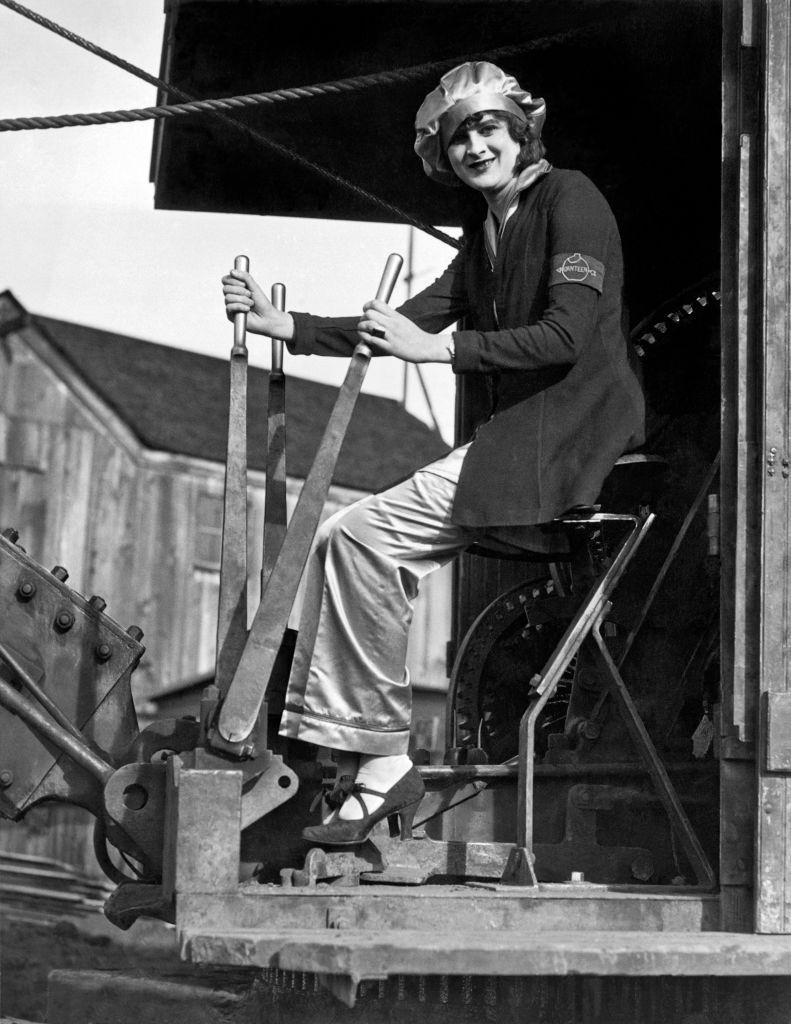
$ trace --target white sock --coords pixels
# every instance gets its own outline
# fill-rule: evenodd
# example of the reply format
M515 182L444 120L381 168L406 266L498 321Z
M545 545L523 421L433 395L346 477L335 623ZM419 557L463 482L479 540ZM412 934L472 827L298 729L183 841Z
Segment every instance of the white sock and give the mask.
M355 782L374 790L385 793L395 785L412 767L412 760L405 755L361 755L359 768ZM357 820L364 816L363 809L358 799L354 795L345 801L338 813L338 817L343 820ZM365 793L359 795L366 808L365 813L369 814L378 809L384 801L383 797Z

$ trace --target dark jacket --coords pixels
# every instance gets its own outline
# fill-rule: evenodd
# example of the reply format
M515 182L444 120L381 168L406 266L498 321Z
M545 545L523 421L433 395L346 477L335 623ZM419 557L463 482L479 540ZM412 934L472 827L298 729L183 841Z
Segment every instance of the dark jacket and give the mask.
M439 332L461 319L467 329L455 332L454 372L493 374L495 398L493 416L479 427L463 465L453 511L453 522L474 527L527 525L546 522L576 505L593 504L616 458L643 442L644 403L622 324L623 263L618 229L606 200L583 174L554 168L521 194L517 211L506 221L492 268L481 227L438 280L401 306L399 310L426 331ZM296 353L347 354L359 340L354 327L359 317L325 319L294 313L295 336L289 348Z

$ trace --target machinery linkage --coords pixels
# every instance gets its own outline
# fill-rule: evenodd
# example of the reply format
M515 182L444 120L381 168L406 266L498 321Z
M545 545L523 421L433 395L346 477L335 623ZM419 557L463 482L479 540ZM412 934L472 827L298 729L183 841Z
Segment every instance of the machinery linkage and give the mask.
M281 345L273 342L262 599L249 630L246 621L247 552L246 485L247 356L243 313L237 315L234 327L215 684L204 693L199 718L162 719L140 730L131 696L131 676L144 651L138 626L125 630L105 613L105 601L72 591L62 566L47 572L20 547L16 530L4 530L0 545L0 813L17 821L38 804L52 799L83 806L96 817L96 857L119 889L106 908L109 918L126 928L141 914L174 920L176 897L193 891L230 892L241 882L275 883L285 890L311 890L324 885L351 889L367 883L415 886L437 881L474 880L479 884L528 886L590 877L600 884L646 883L657 874L652 851L638 845L601 846L597 840L598 815L622 807L664 809L699 887L712 888L715 877L686 810L625 686L605 639L615 588L654 520L647 508L627 514L580 508L552 525L587 545L596 571L585 577L585 590L574 594L567 568L555 568L552 587L504 598L508 615L525 615L524 634L541 619L541 602L559 596L570 600L574 610L531 674L518 732L518 750L502 764L492 764L475 743L451 744L447 764L420 767L427 790L411 837L393 837L384 822L354 851L305 849L298 832L323 776L314 754L276 738L277 695L290 661L288 617L371 352L358 344L320 447L287 530L285 503L285 392ZM534 786L544 767L536 757L537 725L583 653L595 660L603 685L591 715L572 721L565 738L583 748L599 736L604 697L610 696L642 761L629 769L652 779L655 791L609 779L626 766L597 765L600 783L583 778L565 791L565 828L557 843L533 841ZM515 838L508 841L447 837L440 824L443 816L485 792L508 791ZM400 257L390 256L376 297L388 301L400 268ZM476 647L471 639L461 650L453 678L464 680L461 663ZM20 718L36 739L20 743L15 729ZM644 475L649 462L626 458L625 466ZM485 612L469 635L488 637ZM715 463L688 517L689 521L717 469ZM602 551L601 530L615 530L616 539ZM283 309L284 288L276 284L272 300ZM572 684L570 709L580 706Z

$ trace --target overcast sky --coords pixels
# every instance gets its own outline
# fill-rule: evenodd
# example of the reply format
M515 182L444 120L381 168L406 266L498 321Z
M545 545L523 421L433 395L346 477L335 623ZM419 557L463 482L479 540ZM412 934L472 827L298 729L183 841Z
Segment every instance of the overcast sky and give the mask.
M252 272L267 286L278 279L287 285L287 307L332 315L354 313L374 294L386 255L395 250L406 256L409 232L405 226L153 210L153 185L148 181L153 122L0 133L0 291L9 288L29 311L226 358L231 347L231 328L223 316L219 279L239 252L250 256ZM0 118L79 113L155 105L155 88L7 9L0 6ZM158 74L164 19L162 0L27 0L26 6L152 74ZM453 375L447 366L424 366L432 399L446 439L453 435ZM415 288L419 288L437 276L453 255L451 248L418 232L415 247ZM391 359L374 360L364 389L401 398L404 365ZM286 372L338 384L343 378L345 360L288 359ZM428 418L415 374L411 369L408 408L423 419ZM251 362L267 366L269 342L250 337ZM404 285L399 284L393 301L404 300Z

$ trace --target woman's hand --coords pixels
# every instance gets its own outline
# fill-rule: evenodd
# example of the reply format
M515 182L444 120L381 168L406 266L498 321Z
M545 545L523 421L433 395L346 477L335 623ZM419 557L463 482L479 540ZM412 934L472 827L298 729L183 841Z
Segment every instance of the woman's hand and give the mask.
M291 341L294 330L292 317L287 313L277 310L251 275L247 271L234 270L222 278L225 305L227 318L231 321L236 313L242 312L247 314L247 330L252 333L259 334L286 341Z
M357 325L361 339L381 353L394 356L407 362L416 363L430 362L451 363L452 336L431 334L420 329L410 320L381 301L374 299L363 306L364 315Z

